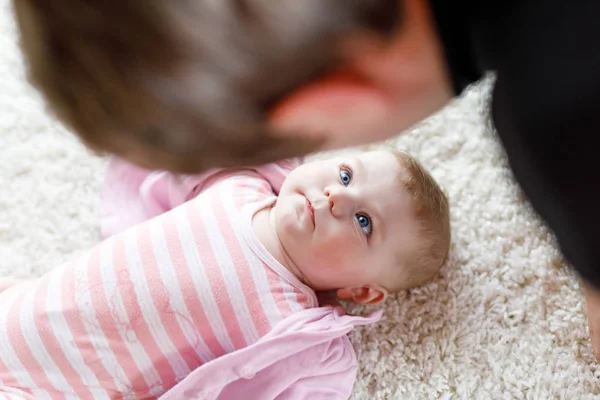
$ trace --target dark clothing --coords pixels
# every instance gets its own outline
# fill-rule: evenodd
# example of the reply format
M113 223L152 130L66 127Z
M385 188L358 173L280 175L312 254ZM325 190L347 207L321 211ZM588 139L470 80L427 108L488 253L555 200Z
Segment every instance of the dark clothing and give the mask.
M446 58L457 95L469 84L481 78L486 71L494 71L497 75L493 92L491 111L493 122L507 153L515 177L536 210L556 235L564 255L583 278L600 288L600 156L593 140L600 132L600 0L507 0L475 2L467 0L430 0L446 54Z

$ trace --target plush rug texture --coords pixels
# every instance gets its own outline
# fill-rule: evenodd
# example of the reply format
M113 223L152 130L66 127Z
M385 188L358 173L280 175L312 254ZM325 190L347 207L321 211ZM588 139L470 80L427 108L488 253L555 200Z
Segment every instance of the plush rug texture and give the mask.
M424 287L394 296L385 303L383 320L374 325L360 328L351 334L360 362L360 371L352 399L600 399L600 370L594 360L588 334L584 301L578 280L563 259L550 232L532 210L513 179L501 146L485 118L491 81L490 77L472 88L441 111L401 136L385 144L404 148L420 159L445 188L451 203L453 241L449 260L435 280ZM98 208L106 161L90 153L46 111L40 98L25 80L22 59L16 44L17 36L9 0L0 0L0 276L31 278L39 276L88 249L99 241ZM351 312L368 312L368 308L352 308Z

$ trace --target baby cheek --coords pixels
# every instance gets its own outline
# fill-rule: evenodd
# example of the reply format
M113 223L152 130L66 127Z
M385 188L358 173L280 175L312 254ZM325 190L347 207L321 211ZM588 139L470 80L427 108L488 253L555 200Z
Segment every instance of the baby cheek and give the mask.
M356 256L355 252L356 244L352 242L351 236L344 234L336 234L334 235L329 235L325 238L319 244L317 253L323 267L330 269L340 269L346 265Z
M298 226L298 220L296 211L292 202L287 202L281 205L276 216L276 222L278 225L278 229L286 232L290 235L297 235Z

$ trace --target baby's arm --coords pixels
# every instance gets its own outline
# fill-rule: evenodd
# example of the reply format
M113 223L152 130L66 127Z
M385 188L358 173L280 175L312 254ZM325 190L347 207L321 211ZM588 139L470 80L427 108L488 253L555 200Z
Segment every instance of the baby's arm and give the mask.
M18 283L19 282L15 280L10 278L0 278L0 293L12 286Z
M256 167L253 169L267 180L273 189L274 192L278 195L283 183L291 171L303 164L303 158L290 158L292 159L283 160L275 163L271 163Z
M170 210L198 195L202 190L209 177L215 174L219 170L210 170L205 173L196 175L180 175L164 171L147 170L118 157L114 157L109 164L102 195L101 206L101 230L103 237L107 238L138 224Z
M101 231L104 238L110 237L131 227L168 211L190 200L200 194L208 185L214 176L225 170L219 169L212 169L202 174L192 175L181 175L163 171L154 171L141 168L125 160L115 157L110 162L102 195L101 214ZM277 195L284 180L291 171L303 163L301 158L295 158L252 168L268 181Z

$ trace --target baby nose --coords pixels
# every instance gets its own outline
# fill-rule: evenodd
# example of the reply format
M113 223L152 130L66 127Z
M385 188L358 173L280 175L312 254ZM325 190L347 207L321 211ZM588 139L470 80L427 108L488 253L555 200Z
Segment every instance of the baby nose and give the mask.
M329 188L325 190L325 195L328 200L330 210L333 216L338 217L345 215L351 211L352 205L352 200L351 196L349 192L346 188Z

